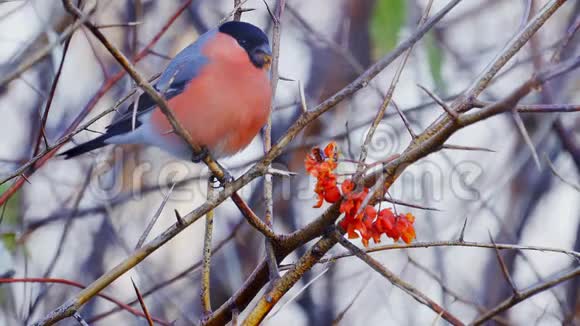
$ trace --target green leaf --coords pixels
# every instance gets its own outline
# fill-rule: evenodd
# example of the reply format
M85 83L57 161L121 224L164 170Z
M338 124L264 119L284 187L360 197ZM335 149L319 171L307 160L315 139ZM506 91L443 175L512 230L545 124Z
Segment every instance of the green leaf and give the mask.
M17 191L4 205L0 205L0 224L14 225L18 224L19 213L20 203L20 191ZM0 186L0 194L1 194L8 189L10 185L6 184Z
M443 58L443 54L441 49L438 45L434 36L432 32L429 32L426 36L425 42L426 46L429 66L432 77L435 84L440 93L445 93L445 84L442 73Z
M8 251L12 252L16 249L17 245L17 241L16 234L14 233L4 233L0 235L1 239L2 242L4 246Z
M378 55L383 54L394 48L397 43L400 30L404 25L406 14L406 0L377 0L376 3L371 22L371 34L375 48L375 54Z

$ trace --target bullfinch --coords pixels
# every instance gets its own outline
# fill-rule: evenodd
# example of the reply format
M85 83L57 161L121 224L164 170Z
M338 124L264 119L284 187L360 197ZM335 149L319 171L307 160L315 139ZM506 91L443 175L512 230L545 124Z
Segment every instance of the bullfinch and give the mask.
M231 21L224 24L203 34L193 43L184 49L172 59L154 86L164 97L176 117L189 133L196 144L210 151L214 157L224 157L233 155L247 146L265 124L269 116L272 98L269 72L272 56L268 38L262 30L250 23ZM107 127L105 133L94 139L61 153L68 159L110 144L142 144L156 146L181 159L199 161L202 157L195 157L188 144L176 134L166 117L146 93L139 97L135 113L132 105L124 116Z

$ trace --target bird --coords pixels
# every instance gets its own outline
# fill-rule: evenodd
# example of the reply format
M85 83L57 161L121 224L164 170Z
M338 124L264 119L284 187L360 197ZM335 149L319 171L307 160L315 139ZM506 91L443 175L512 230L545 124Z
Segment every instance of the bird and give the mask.
M69 159L111 144L143 144L158 147L179 159L200 162L208 152L215 158L232 156L246 147L260 131L267 121L271 111L271 102L272 96L269 70L272 62L272 53L267 36L261 29L247 22L230 21L204 33L194 42L178 53L169 63L153 86L166 100L175 117L189 133L196 144L205 150L201 153L194 153L190 147L173 129L165 115L157 106L152 98L145 93L136 100L137 104L130 105L127 113L107 127L102 135L58 154Z

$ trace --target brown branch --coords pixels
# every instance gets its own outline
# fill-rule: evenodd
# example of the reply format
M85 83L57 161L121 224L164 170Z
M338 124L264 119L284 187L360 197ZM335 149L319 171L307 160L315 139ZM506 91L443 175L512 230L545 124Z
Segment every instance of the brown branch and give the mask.
M576 184L573 182L565 178L559 173L558 172L553 164L550 160L548 156L546 154L545 159L548 164L548 166L552 173L554 175L564 183L571 187L577 191L580 192L580 185Z
M359 163L357 167L357 173L359 176L355 178L355 183L358 183L358 179L360 176L363 171L364 166L368 153L368 147L373 137L375 132L382 120L387 108L391 102L397 85L407 61L411 54L414 46L414 44L408 48L403 56L402 60L397 69L385 96L373 121L372 122L361 147L361 152L359 156ZM420 21L419 27L424 24L428 17L432 4L432 0L427 5L425 12ZM404 117L400 111L397 111L401 114L401 118L405 121ZM414 136L410 128L407 129L411 132L411 136ZM406 127L407 123L405 123Z
M91 291L97 291L111 282L181 231L183 227L192 223L202 214L214 207L242 186L267 172L267 166L304 127L341 101L368 84L371 79L420 38L440 19L461 1L455 0L450 3L389 55L385 56L349 85L322 103L317 108L302 115L262 159L243 176L230 184L220 193L215 201L208 201L183 219L183 226L174 226L136 252L110 272L93 283ZM451 126L447 117L439 119L402 153L400 157L386 164L382 172L386 175L385 188L389 187L406 166L436 150L446 141L449 136L462 127L457 124ZM296 283L303 273L311 268L337 241L324 237L305 253L291 270L274 283L274 287L263 296L246 320L251 323L259 322L284 293ZM464 97L457 99L451 107L458 109L462 108L466 110L470 108L470 100L479 94L484 89L499 70L527 40L563 2L559 1L551 1L516 38L518 42L512 42L514 48L509 47L494 61ZM214 312L208 324L225 323L230 316L234 306L240 308L245 306L267 279L266 264L262 262L239 291L223 306ZM277 251L277 258L280 259L301 244L320 235L338 216L337 203L301 231L284 238ZM61 319L66 314L78 307L89 299L90 291L78 295L76 300L70 301L46 317L49 321ZM494 115L498 113L481 110L487 112L479 118L466 117L466 125L486 118L486 114ZM372 182L372 175L366 181Z
M517 112L524 113L546 113L569 112L580 112L580 105L576 104L519 104L514 107ZM477 99L473 101L473 106L476 108L481 108L489 106L496 102L485 101Z
M324 237L313 245L287 273L273 283L271 288L262 296L244 321L242 325L257 325L264 319L267 314L286 292L301 279L302 275L309 270L319 261L323 254L332 248L336 244L336 240ZM254 280L261 281L259 277L262 271L263 263L254 271L249 281ZM224 318L220 315L214 314L214 319L210 320L206 325L215 324L219 324L219 317Z
M490 232L489 235L490 240L494 247L494 251L496 255L496 257L500 266L501 271L506 281L509 285L512 290L513 295L514 297L518 297L519 296L519 292L511 276L507 266L502 256L501 255L500 250L498 249L492 236Z
M65 279L57 278L0 278L0 284L9 283L45 283L62 284L79 288L85 288L85 286L79 283ZM136 316L145 318L146 317L143 313L116 299L108 295L99 293L97 296L106 300L118 306L120 310L125 310ZM157 318L151 318L156 322L163 325L171 325L171 323Z
M99 89L64 133L56 144L31 159L9 176L0 180L0 185L16 177L22 176L26 173L30 175L49 160L56 152L58 148L71 139L73 135L85 129L83 128L75 129L95 106L100 98L110 90L124 75L125 71L121 70L117 74L103 82ZM149 50L154 46L177 19L188 7L193 0L185 0L171 17L167 21L139 54L133 58L133 62L138 62L149 54ZM3 204L13 196L24 183L24 178L20 178L10 186L8 190L4 191L0 196L0 204ZM112 111L108 111L101 114L92 120L93 122ZM80 24L83 20L76 20ZM124 98L122 102L128 98ZM87 127L90 123L85 125Z
M77 322L83 326L89 326L88 324L77 311L73 314L73 318L78 321Z
M352 307L364 290L370 283L368 280L364 282L363 283L363 284L354 296L350 302L337 316L332 322L332 326L338 326L346 314Z
M535 33L552 15L557 10L567 1L565 0L551 0L542 7L536 16L531 19L528 23L498 54L466 91L466 98L476 98L486 88L495 76L504 66L529 40ZM460 108L464 108L464 105L459 105Z
M241 19L242 12L241 7L241 0L234 0L234 8L236 9L234 14L233 19L235 21L240 21Z
M454 119L458 119L458 114L454 111L438 96L425 87L419 84L418 85L419 89L420 88L430 97Z
M351 253L356 256L384 277L395 286L399 288L412 297L417 301L432 310L438 315L453 325L465 325L459 319L410 284L406 282L385 267L379 262L367 254L362 250L343 237L342 232L334 231L332 235L337 241Z
M483 325L485 322L506 311L517 304L535 295L551 288L564 282L580 276L580 266L563 275L554 277L531 288L520 292L518 297L512 296L501 303L497 306L481 316L472 322L473 325Z
M215 210L212 209L206 213L203 253L201 279L200 293L202 313L202 320L208 317L212 313L210 290L210 276L212 252L211 248L214 214ZM207 199L211 200L215 199L215 190L212 185L211 178L208 178L207 185Z
M245 201L235 192L231 195L232 202L234 202L248 223L264 235L265 237L274 241L278 241L281 237L275 233L261 218L257 216Z
M150 83L139 74L129 60L113 45L107 39L92 23L85 21L84 24L107 49L110 53L133 79L139 87L143 89L154 101L167 118L176 134L186 141L193 151L194 155L198 155L203 152L203 148L194 142L189 133L176 118L164 99ZM203 160L215 177L223 183L229 179L229 173L222 168L210 155L205 155ZM72 0L62 0L66 10L80 19L85 15L72 4ZM236 203L244 201L235 193ZM266 234L263 227L259 231ZM247 215L243 215L249 218L256 215Z
M143 293L143 297L146 297L166 287L187 276L192 273L197 272L201 267L203 262L201 260L196 262L192 265L181 272L170 278L166 280L160 282L152 286L146 291ZM233 239L234 239L241 227L245 224L244 220L240 220L233 228L229 236L220 241L212 250L214 254L222 250L223 247ZM91 323L98 321L112 314L121 310L121 308L117 307L92 317L89 321ZM133 300L127 305L133 305L137 303L137 300Z
M173 190L175 186L174 182L171 187L167 192L162 202L155 213L150 220L142 234L138 240L138 241L135 247L135 250L139 249L145 241L150 232L160 216Z
M488 309L474 301L464 297L446 285L442 279L427 267L423 265L416 260L409 256L408 259L410 264L414 266L419 270L425 273L429 277L438 283L444 293L451 296L454 299L465 304L469 305L473 307L480 313L484 313L488 311ZM498 316L493 318L494 321L502 325L511 325L508 321Z
M564 2L554 0L547 4L543 9L509 44L472 85L464 96L456 100L452 106L454 110L460 112L471 108L470 100L481 93L497 73L543 24ZM385 190L389 187L408 165L436 150L456 131L463 127L458 123L454 123L446 116L440 118L424 132L396 159L386 164L381 172L387 176L384 186ZM275 288L265 294L248 317L247 321L251 324L260 322L282 295L299 279L301 275L315 264L316 256L321 256L333 246L336 242L324 236L286 274L275 284ZM316 220L302 229L287 237L283 245L304 243L323 233L330 223L334 222L338 216L338 208L339 203L335 203ZM323 103L331 103L335 100L341 101L341 95L349 89L350 85ZM518 92L507 100L514 104L532 89L527 92ZM316 117L330 108L322 107L317 110L310 111L310 115ZM382 60L366 71L368 74ZM356 80L365 79L365 73ZM301 118L310 119L308 114ZM290 130L302 121L300 119ZM464 121L472 123L480 120ZM372 180L377 181L376 175ZM425 27L430 25L426 22Z
M281 18L285 8L286 0L279 0L272 18L273 22L272 49L272 55L273 57L271 71L271 83L272 105L269 118L264 131L264 150L266 154L272 149L272 115L279 76L280 37L281 35ZM264 175L264 197L265 213L264 217L266 225L271 229L273 225L273 193L272 174L268 173ZM266 256L266 260L268 264L269 274L271 280L279 278L279 273L273 245L270 239L266 237L265 242ZM271 164L267 167L271 170Z
M48 119L48 115L52 105L56 91L57 86L61 75L65 60L72 38L72 34L66 38L63 49L63 53L60 62L53 80L45 106L42 114L41 121L39 128L39 132L33 154L33 157L37 155L40 149L41 140L43 139L46 147L50 147L49 146L46 136L46 124Z
M185 140L192 149L195 155L199 155L203 152L203 148L194 141L189 133L176 118L160 93L144 78L139 74L134 66L105 36L97 27L86 19L84 13L72 3L72 0L63 0L63 5L67 11L78 19L85 20L84 24L89 31L94 35L131 77L140 88L147 93L167 118L175 133ZM223 169L212 159L209 154L203 160L215 176L221 181L225 181L227 178Z
M154 324L143 298L140 292L133 279L131 277L131 282L135 291L137 295L138 300L140 304L149 326L153 326Z
M70 25L60 34L59 38L48 44L33 54L25 61L20 64L15 70L4 75L0 79L0 88L3 87L14 80L18 78L25 72L41 61L45 58L51 53L54 48L58 46L72 36L73 33L83 24L83 20L77 20Z
M532 251L549 252L565 254L579 261L580 261L580 252L550 247L535 246L511 244L497 244L476 242L458 241L442 241L416 242L408 244L396 244L383 245L364 249L365 253L370 253L390 250L413 249L420 248L443 247L467 247L493 249L504 250ZM344 253L331 256L331 257L321 259L319 263L323 264L334 260L354 256L350 253ZM293 264L288 265L283 265L280 269L285 270Z

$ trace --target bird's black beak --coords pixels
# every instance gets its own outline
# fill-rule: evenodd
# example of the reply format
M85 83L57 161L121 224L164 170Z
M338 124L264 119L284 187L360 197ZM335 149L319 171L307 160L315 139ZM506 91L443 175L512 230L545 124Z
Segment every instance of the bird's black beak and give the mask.
M261 68L268 69L270 66L272 62L272 53L270 48L268 44L264 44L255 48L252 55L252 60L257 66Z

